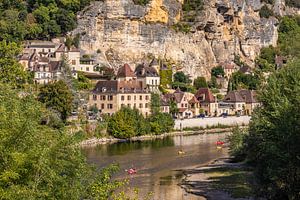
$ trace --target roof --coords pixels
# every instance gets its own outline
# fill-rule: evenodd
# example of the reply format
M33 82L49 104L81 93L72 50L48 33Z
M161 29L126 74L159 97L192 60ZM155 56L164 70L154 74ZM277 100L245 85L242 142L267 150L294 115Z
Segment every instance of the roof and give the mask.
M37 64L33 66L33 71L36 72L45 72L48 67L50 69L47 71L52 72L58 71L60 70L61 62L62 61L51 61L47 64Z
M252 90L240 90L239 93L243 99L244 99L246 103L258 103L257 96L257 95L256 91Z
M184 95L184 92L180 91L180 89L178 89L173 93L169 93L164 95L164 96L167 101L171 101L172 100L176 102L176 103L180 103L181 102Z
M151 67L160 65L159 64L159 63L157 59L156 58L152 59L152 60L149 65Z
M225 96L223 101L226 102L233 102L231 103L240 102L245 102L245 101L238 91L232 91L228 92L226 96Z
M134 73L128 64L124 64L124 66L120 67L118 71L117 76L118 78L123 77L121 78L126 77L135 77L135 74Z
M199 103L199 102L195 96L193 96L192 99L189 100L189 103Z
M143 83L144 82L136 80L126 81L108 80L110 81L98 81L94 89L93 90L94 93L106 93L104 92L113 93L121 92L124 93L136 93L140 92L144 93L149 91L145 88L143 88Z
M195 96L200 102L211 103L215 102L215 98L209 88L199 88L195 95ZM200 97L203 96L204 94L204 99L202 100L200 100Z
M57 50L55 51L58 52L64 52L65 50L65 44L61 44Z
M155 68L150 66L150 67L143 65L145 64L141 64L137 66L135 70L135 73L137 77L157 77L159 76L158 73Z
M160 101L160 105L163 106L169 106L169 104L165 98L161 98Z

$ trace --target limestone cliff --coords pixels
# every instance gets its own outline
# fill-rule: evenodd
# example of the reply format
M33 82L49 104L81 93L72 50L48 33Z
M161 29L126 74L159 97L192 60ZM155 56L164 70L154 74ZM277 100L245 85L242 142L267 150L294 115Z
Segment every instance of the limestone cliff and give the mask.
M210 70L219 63L225 61L232 61L235 55L239 55L246 62L251 65L262 47L271 45L276 46L278 35L276 26L278 22L277 19L272 17L268 19L260 18L258 12L262 5L261 0L206 0L203 11L197 15L189 33L176 32L171 26L181 21L182 9L183 0L152 0L145 6L135 5L132 0L104 0L102 1L96 1L78 15L78 27L72 34L80 33L81 37L80 47L88 54L94 54L100 63L116 68L125 62L133 65L145 61L151 57L160 58L173 61L187 73L193 77L200 76L210 77ZM285 6L282 0L277 0L274 8L278 14L283 14L281 6Z

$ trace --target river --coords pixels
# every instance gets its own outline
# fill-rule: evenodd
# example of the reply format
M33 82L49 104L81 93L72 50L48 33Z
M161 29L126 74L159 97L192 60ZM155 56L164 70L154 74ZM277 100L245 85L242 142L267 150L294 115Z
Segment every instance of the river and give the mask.
M222 133L223 134L198 134L186 136L178 136L170 137L148 141L136 142L117 143L113 144L101 145L94 147L85 147L83 151L87 158L88 162L93 164L100 168L102 168L112 163L118 163L120 166L120 171L116 174L116 178L120 179L124 178L129 179L131 187L137 187L139 190L139 195L144 196L149 192L153 193L151 199L160 200L186 200L203 199L187 193L178 185L183 177L182 170L205 164L212 160L226 155L227 153L226 149L217 150L215 144L216 140L224 140L226 134ZM136 168L139 171L134 175L129 175L124 171L132 167ZM178 155L178 151L183 150L185 154Z

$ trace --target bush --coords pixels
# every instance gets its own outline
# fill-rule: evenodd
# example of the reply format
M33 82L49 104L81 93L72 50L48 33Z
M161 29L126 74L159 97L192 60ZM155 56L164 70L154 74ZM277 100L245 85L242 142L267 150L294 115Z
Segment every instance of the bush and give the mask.
M167 132L169 132L173 129L174 125L174 121L170 114L164 113L159 113L150 117L150 122L151 132L155 134L159 134Z
M145 6L146 5L149 3L149 0L133 0L134 4L139 5Z
M240 161L244 160L246 156L244 144L245 139L247 135L245 131L236 126L232 131L232 134L228 136L229 146L229 154L234 157L234 161Z
M149 126L146 122L145 118L143 116L137 109L133 109L126 107L124 107L113 115L108 121L107 128L107 132L111 135L117 138L128 138L136 136L145 134L149 132Z
M208 86L207 82L206 81L205 77L197 77L194 81L194 87L198 90L200 88L207 88Z
M272 16L274 16L274 14L272 10L270 9L269 8L267 5L265 5L260 9L259 13L260 17L264 18L268 18Z

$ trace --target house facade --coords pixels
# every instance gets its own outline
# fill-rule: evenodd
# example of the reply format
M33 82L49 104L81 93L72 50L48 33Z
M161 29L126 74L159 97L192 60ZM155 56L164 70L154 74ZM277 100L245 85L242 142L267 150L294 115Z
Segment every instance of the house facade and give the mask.
M158 72L155 67L150 66L146 66L143 64L141 64L137 66L135 70L135 74L138 80L143 81L143 82L148 88L151 92L159 92L160 78Z
M219 115L225 113L229 115L241 115L245 114L245 109L246 103L245 101L238 91L231 91L227 93L228 94L224 97L223 101L219 102Z
M137 80L134 74L129 65L126 64L120 68L118 72L117 80L103 81L99 81L89 95L88 106L96 106L99 110L101 114L105 114L112 115L123 107L135 108L139 110L144 116L149 116L151 113L150 102L151 104L151 93L143 81Z
M215 97L213 95L209 88L199 88L195 95L196 99L199 101L201 110L203 111L206 116L216 116L218 112L218 104Z
M252 115L253 112L255 108L259 107L261 105L257 98L257 94L256 91L252 90L240 90L239 92L242 98L244 99L245 103L245 115Z
M174 93L166 94L165 93L164 97L170 105L170 102L172 102L172 101L176 103L178 110L177 118L192 118L198 115L199 115L199 102L192 93L184 92L183 92L179 89L177 89Z

